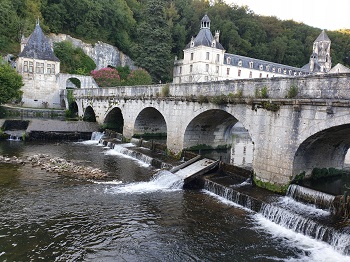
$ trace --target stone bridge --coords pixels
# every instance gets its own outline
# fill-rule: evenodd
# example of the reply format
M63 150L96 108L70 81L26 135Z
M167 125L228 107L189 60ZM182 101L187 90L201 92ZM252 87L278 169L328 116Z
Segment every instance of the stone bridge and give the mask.
M308 174L316 167L326 167L343 168L345 154L350 146L350 74L327 75L287 78L254 79L190 84L85 89L74 89L74 97L79 116L104 124L114 123L116 129L129 138L136 134L155 133L166 133L168 149L175 154L186 148L200 144L205 144L214 147L230 144L230 128L239 121L247 129L254 144L254 154L253 167L256 179L264 183L286 185L297 175L304 171Z

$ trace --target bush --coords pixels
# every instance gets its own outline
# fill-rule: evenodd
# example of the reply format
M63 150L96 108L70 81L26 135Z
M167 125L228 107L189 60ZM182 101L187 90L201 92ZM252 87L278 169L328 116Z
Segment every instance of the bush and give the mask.
M223 94L219 94L221 95L211 97L210 100L211 103L218 105L223 105L228 103L228 100L226 95Z
M66 73L84 75L89 75L90 71L96 68L96 64L89 56L85 54L81 48L74 47L72 43L67 41L63 41L58 43L54 43L54 51L55 55L59 58L61 63L60 66L60 70L62 73Z
M165 84L162 88L161 93L162 97L168 97L170 92L169 84Z
M287 93L287 94L286 98L293 98L297 96L298 94L298 87L293 85L292 85L289 89Z
M91 71L91 75L95 80L97 84L101 87L110 87L119 86L120 84L120 78L119 74L117 70L112 68L103 68L99 70L95 70Z
M152 78L151 76L146 70L142 69L136 69L131 72L127 78L126 85L132 86L139 85L148 85L152 84Z

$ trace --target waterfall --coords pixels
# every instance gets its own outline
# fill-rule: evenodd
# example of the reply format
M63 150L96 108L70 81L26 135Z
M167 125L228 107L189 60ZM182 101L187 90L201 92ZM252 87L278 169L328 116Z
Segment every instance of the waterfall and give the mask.
M322 210L312 206L303 204L293 199L302 199L306 197L312 200L313 205L321 205L329 209L331 201L335 197L309 189L293 185L289 188L287 196L278 198L278 200L271 200L273 203L267 203L238 191L240 185L230 185L230 187L224 186L215 182L205 179L204 189L212 193L250 210L257 212L256 216L262 217L275 224L292 231L304 235L313 239L327 243L335 250L341 254L346 255L350 255L350 236L348 231L341 232L321 222L330 217L330 212ZM264 223L258 218L259 223Z
M311 237L317 240L323 241L329 244L336 250L341 253L346 255L350 255L350 235L346 232L339 232L329 227L320 224L316 222L309 218L304 217L282 207L277 206L272 204L263 204L259 213L269 220L279 225L292 230L295 232Z
M183 179L166 170L162 170L157 172L149 182L140 182L125 184L118 186L114 187L111 189L113 193L151 193L157 191L168 191L181 190L183 186Z
M293 185L290 185L287 192L287 196L291 197L297 201L299 201L315 205L316 207L324 209L329 210L331 209L334 198L334 196L321 192L307 188L297 185L291 184Z
M102 138L104 135L104 133L100 132L93 132L91 136L91 140L93 141L97 141L99 142Z
M132 158L137 160L144 164L145 166L149 166L152 165L153 158L136 151L126 148L131 146L128 144L113 144L108 147L112 148L105 153L108 155L120 155L120 156Z

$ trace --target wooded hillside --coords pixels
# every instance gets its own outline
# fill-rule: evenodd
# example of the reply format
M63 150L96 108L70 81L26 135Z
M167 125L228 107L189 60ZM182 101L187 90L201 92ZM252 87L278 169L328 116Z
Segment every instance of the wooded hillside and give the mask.
M211 20L211 31L220 30L220 42L228 52L276 62L293 66L300 67L307 63L311 54L313 42L322 30L292 21L281 21L274 17L267 17L257 15L246 7L230 6L219 0L211 7L208 0L0 0L0 54L19 53L19 44L22 34L27 37L35 27L36 18L40 18L40 24L45 33L64 33L91 43L102 41L112 44L131 57L137 64L150 72L155 82L160 80L164 82L171 81L172 65L175 56L182 57L182 51L185 46L199 31L201 18L207 13ZM340 63L350 67L350 29L341 31L326 31L332 41L331 52L333 65Z

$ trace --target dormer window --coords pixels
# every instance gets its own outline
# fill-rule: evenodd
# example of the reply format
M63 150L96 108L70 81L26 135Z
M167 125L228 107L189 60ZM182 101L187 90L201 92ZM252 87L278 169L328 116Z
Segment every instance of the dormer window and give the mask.
M253 62L251 62L253 61L249 62L249 68L253 68Z
M260 65L259 68L261 70L263 70L263 65Z
M242 60L239 60L238 62L238 66L242 66Z
M270 70L270 66L266 66L266 71L269 71Z
M229 57L228 56L226 62L227 60L227 64L231 64L231 58Z
M212 45L212 47L216 47L216 43L215 40L213 40Z
M289 75L292 75L292 70L289 70Z
M272 69L272 72L275 72L276 70L274 66Z
M281 73L281 68L278 68L278 73Z

